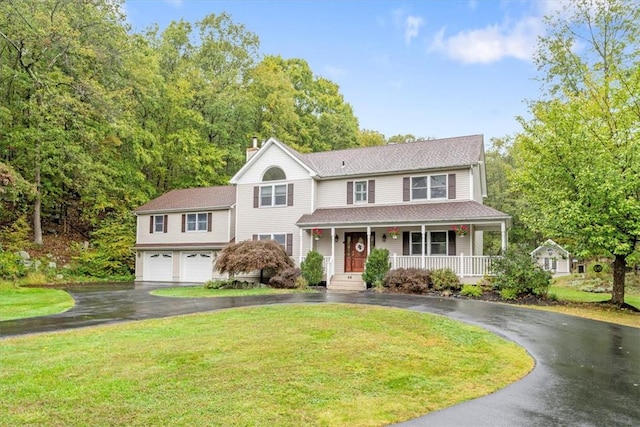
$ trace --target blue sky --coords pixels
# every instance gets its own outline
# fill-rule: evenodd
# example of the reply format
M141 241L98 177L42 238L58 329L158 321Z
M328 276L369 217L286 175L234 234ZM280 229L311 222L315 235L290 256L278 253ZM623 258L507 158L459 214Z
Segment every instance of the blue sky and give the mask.
M491 138L514 134L521 129L515 116L528 116L526 101L539 98L539 83L534 80L538 73L532 59L537 37L543 30L542 17L559 4L558 0L365 1L283 1L126 0L125 7L129 23L139 31L155 22L162 28L173 20L197 21L208 14L226 12L238 23L259 36L261 53L306 60L315 74L323 76L338 84L346 102L352 105L361 128L379 131L387 137L400 134L439 138L472 134L484 134L487 146Z

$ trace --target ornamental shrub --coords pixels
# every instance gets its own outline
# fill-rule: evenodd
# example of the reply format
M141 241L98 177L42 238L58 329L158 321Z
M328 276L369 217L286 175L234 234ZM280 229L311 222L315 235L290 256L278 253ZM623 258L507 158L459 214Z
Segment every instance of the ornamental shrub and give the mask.
M389 253L388 249L373 248L368 258L365 266L365 270L362 276L363 280L368 284L372 284L384 280L385 276L390 270Z
M0 279L13 280L22 277L26 276L26 268L24 263L22 259L19 255L12 252L5 252L0 247Z
M430 271L416 268L399 268L389 271L385 276L384 281L385 285L392 291L406 293L420 294L428 292L430 285Z
M274 288L282 288L291 289L296 288L296 283L297 279L301 276L301 269L296 267L286 269L277 275L270 278L269 285Z
M461 289L461 284L459 279L457 275L452 270L447 268L448 269L441 269L433 270L430 277L432 283L435 290L445 291L448 290L452 291L456 291Z
M531 257L526 251L510 248L505 253L503 257L494 259L492 266L492 271L495 275L492 282L495 289L500 293L502 298L507 299L514 299L522 295L531 294L543 296L547 294L551 280L551 273L542 269Z
M323 263L324 257L318 252L313 250L308 252L305 260L301 262L300 268L302 276L306 281L309 286L315 286L319 284L322 280L323 270Z
M460 294L464 296L473 297L477 297L475 298L482 296L483 291L482 290L481 286L472 284L465 284L464 286L463 284Z

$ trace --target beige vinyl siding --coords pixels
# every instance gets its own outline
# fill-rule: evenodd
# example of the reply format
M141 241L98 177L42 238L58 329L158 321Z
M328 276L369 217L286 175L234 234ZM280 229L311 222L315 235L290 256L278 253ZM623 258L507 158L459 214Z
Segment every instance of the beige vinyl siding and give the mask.
M212 212L212 231L182 232L182 213L172 213L166 214L168 218L167 233L158 232L150 233L149 230L150 215L138 215L137 240L137 244L153 244L215 242L228 242L230 234L229 214L229 210L218 210ZM197 211L205 213L208 211ZM184 212L186 214L191 212Z
M239 179L237 185L260 183L265 172L272 167L276 166L282 169L286 175L286 181L290 182L304 179L309 177L309 172L287 153L274 144L269 147L269 150L259 157L255 158L254 162ZM242 199L237 194L237 200Z
M396 204L407 203L403 201L403 178L409 176L418 176L438 174L450 174L454 173L456 176L456 200L470 200L470 178L468 169L463 170L430 172L382 176L374 176L368 177L318 181L317 192L317 207L322 208L343 207L347 206L347 182L352 181L375 180L375 205ZM367 204L357 204L349 205L350 206L363 206ZM450 199L439 199L437 201L447 201Z
M473 167L472 171L473 187L473 200L474 200L480 203L483 203L482 191L481 174L479 167Z
M305 180L295 181L287 181L286 184L293 183L294 191L293 206L285 206L253 208L253 188L261 183L246 184L237 186L237 227L236 241L251 240L254 234L271 233L293 233L293 256L298 256L299 240L299 230L295 223L303 214L310 213L311 199L311 189L312 183L311 178Z

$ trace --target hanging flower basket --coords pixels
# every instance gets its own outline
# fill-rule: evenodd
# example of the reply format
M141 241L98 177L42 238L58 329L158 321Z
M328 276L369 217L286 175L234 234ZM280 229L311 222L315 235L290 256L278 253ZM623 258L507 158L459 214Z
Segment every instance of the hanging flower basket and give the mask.
M453 224L452 229L458 237L463 237L467 235L469 230L467 225L462 225L458 226L454 225Z
M314 240L319 240L323 233L322 229L314 228L312 230L312 234L314 238Z
M389 236L393 239L397 239L399 234L399 232L398 228L394 226L394 227L389 228L388 231Z

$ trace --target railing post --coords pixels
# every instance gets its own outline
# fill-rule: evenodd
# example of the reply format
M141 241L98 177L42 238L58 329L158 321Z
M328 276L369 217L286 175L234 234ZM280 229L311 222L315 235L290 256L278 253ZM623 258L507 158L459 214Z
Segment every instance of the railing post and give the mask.
M395 253L393 253L392 258L392 269L397 269L397 254Z
M459 269L460 273L460 277L464 277L465 276L464 265L464 253L461 252L460 255L460 265Z

